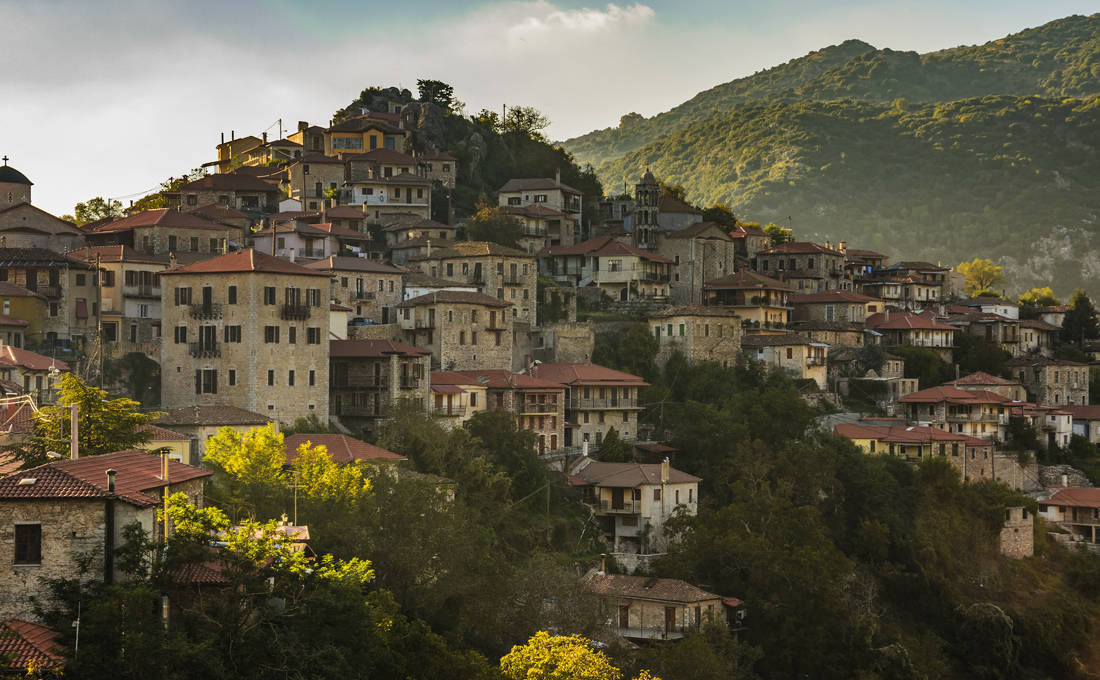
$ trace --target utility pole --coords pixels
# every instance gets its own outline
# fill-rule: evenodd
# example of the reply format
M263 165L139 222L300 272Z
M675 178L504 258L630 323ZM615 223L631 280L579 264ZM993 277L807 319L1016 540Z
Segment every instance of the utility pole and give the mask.
M103 387L103 338L102 315L102 286L101 253L97 252L95 264L96 268L95 274L97 283L96 288L96 292L97 300L96 304L97 344L98 365L97 370L97 385L101 390Z

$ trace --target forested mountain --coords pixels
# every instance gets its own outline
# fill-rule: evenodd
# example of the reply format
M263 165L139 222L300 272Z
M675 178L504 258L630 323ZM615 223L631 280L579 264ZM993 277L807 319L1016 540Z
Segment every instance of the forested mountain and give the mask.
M1015 289L1052 282L1062 294L1088 282L1100 268L1093 242L1100 201L1092 189L1100 175L1097 95L1100 91L1100 15L1069 17L980 46L955 48L927 54L878 50L853 40L753 76L713 88L666 113L647 119L627 115L619 129L597 131L564 143L581 161L599 162L598 175L606 186L632 185L647 166L667 183L684 185L689 199L704 205L725 202L746 219L794 226L800 238L844 240L896 256L955 264L968 256L994 257L1005 266Z
M879 49L856 39L819 50L779 66L711 88L664 113L647 119L633 112L622 117L619 127L598 130L562 143L581 162L597 166L668 134L744 103L759 100L829 100L846 98L885 101L901 98L923 101L944 101L997 94L1044 94L1054 96L1083 96L1100 92L1100 14L1065 18L978 46L963 46L925 54Z

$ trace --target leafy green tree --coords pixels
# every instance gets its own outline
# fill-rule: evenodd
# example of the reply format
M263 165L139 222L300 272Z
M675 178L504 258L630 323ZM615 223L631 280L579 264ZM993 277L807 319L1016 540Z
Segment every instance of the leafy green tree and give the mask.
M36 415L31 437L23 444L13 449L13 453L20 458L25 468L48 462L47 452L65 453L70 447L71 406L75 404L78 412L78 432L79 454L84 457L143 447L152 437L152 433L142 427L151 424L161 413L141 413L141 404L128 398L107 399L106 391L85 384L75 373L65 373L59 381L58 406L42 407Z
M514 248L518 246L518 241L523 233L523 223L516 217L507 213L502 207L492 205L484 195L479 202L477 212L464 222L464 233L468 241L487 241Z
M418 97L421 102L428 102L433 103L441 107L444 111L449 113L453 111L455 104L454 92L453 87L448 84L438 80L422 79L417 79Z
M201 178L206 175L206 170L200 167L193 169L179 177L172 177L161 183L159 191L145 196L139 199L126 211L130 214L134 214L149 210L168 208L174 203L168 198L167 194L178 191L182 185Z
M121 202L117 200L100 197L94 197L85 202L77 203L74 208L74 221L78 226L108 217L120 217L125 214Z
M623 441L614 427L610 427L600 445L598 453L599 460L607 462L631 462L635 460L633 447Z
M593 351L592 361L597 364L643 377L648 380L657 375L656 356L659 350L659 344L646 323L632 323L621 332L599 333Z
M781 245L785 243L789 243L794 241L794 234L792 229L781 227L773 222L770 222L764 226L762 230L770 237L772 246Z
M947 381L954 379L954 369L952 365L944 361L935 351L928 348L913 346L898 346L890 349L891 353L901 356L905 361L905 378L919 378L919 387L923 389L938 386Z
M725 203L717 203L703 210L702 213L703 220L713 222L728 230L734 229L737 225L738 221L729 205Z
M1024 319L1035 319L1039 317L1038 308L1046 306L1056 306L1061 304L1051 288L1047 287L1035 287L1024 293L1019 296L1017 301L1020 307L1020 316Z
M1085 341L1100 338L1100 324L1097 320L1095 307L1088 295L1083 289L1077 289L1070 300L1068 309L1063 320L1061 336L1063 342L1080 345Z
M537 140L545 140L544 130L550 125L550 118L534 107L522 106L512 106L507 108L504 118L501 122L501 126L504 132L522 135Z
M956 333L956 346L953 352L953 357L963 375L981 371L997 376L1005 374L1005 362L1012 358L1011 353L1001 347L999 343L991 342L967 332Z
M687 191L685 187L681 185L668 183L658 180L659 192L662 196L667 196L688 204L687 197Z
M990 259L975 258L973 261L960 263L956 269L965 277L965 291L968 296L975 297L990 293L992 288L1004 282L1003 267L994 264Z
M283 425L280 429L284 437L294 434L304 434L335 433L336 431L326 423L322 422L316 414L312 413L305 417L299 417L292 423L288 425Z

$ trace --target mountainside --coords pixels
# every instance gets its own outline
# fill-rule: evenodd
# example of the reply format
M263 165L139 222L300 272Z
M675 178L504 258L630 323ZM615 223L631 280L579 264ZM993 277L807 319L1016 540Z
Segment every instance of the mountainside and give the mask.
M806 101L745 105L661 138L600 169L606 186L636 182L641 170L649 166L661 179L686 186L690 200L703 205L725 202L744 218L793 226L799 238L846 240L855 247L954 264L976 254L1003 262L1018 288L1053 281L1062 294L1100 274L1100 239L1095 232L1100 210L1100 195L1094 190L1100 174L1100 97L1080 99L995 95L941 104Z
M1084 96L1100 93L1100 15L1068 17L979 46L958 47L922 55L882 49L854 40L820 50L786 64L711 88L669 111L647 119L634 113L623 116L619 127L595 131L562 143L581 162L597 166L663 136L752 100L831 100L848 98L884 102L899 98L921 101L945 101L996 94L1038 94L1052 96Z

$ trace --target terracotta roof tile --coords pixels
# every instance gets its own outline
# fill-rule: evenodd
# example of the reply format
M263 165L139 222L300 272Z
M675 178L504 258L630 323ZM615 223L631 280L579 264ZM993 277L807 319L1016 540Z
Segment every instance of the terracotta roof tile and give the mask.
M1062 489L1054 494L1049 499L1039 501L1039 503L1065 506L1078 507L1085 507L1100 508L1100 488L1080 487L1068 487Z
M650 485L661 484L661 463L648 464L629 462L603 462L594 460L575 474L587 484L604 487L635 487L645 484ZM670 467L668 482L673 483L689 483L702 481L700 478Z
M3 631L0 635L0 657L5 659L7 669L15 671L21 675L26 673L32 668L40 670L57 669L64 665L65 661L58 638L59 634L48 627L19 618L9 618L0 625Z
M930 330L938 330L958 332L959 328L937 321L931 314L918 314L910 312L895 312L889 312L889 316L885 313L877 313L867 317L865 324L867 328L878 330L905 330L909 329Z
M588 362L589 363L543 363L533 366L530 370L531 375L537 378L550 381L569 386L576 385L612 385L627 386L631 385L642 386L649 385L642 378L626 373Z
M350 358L376 358L393 355L408 357L414 357L428 355L430 351L402 343L386 340L330 340L330 357L335 358L345 357Z
M0 365L24 367L31 370L49 370L56 367L60 371L69 371L69 366L66 362L9 345L1 345L0 350Z
M601 596L649 600L674 603L694 603L709 600L722 599L719 595L703 590L684 581L676 579L598 573L590 577L584 586L586 590Z
M231 406L190 406L168 411L156 420L157 424L163 426L208 426L247 425L262 426L272 421L267 416Z
M149 442L160 441L189 441L190 437L166 428L151 424L146 424L136 429L140 432L149 432L152 436Z
M340 463L381 461L392 462L407 460L406 457L342 434L294 434L286 437L284 443L286 458L289 463L293 463L297 459L299 446L309 443L313 446L324 446L334 461Z
M610 236L603 236L569 246L548 246L535 253L537 257L548 257L570 255L603 256L631 255L663 264L672 264L673 260L632 246Z
M492 307L512 307L513 303L477 292L449 290L437 290L402 302L395 306L399 308L415 307L424 305L441 304L477 304Z
M495 389L531 389L564 391L564 386L556 382L540 379L524 374L501 369L475 370L453 371L449 373L465 376L467 382L457 384L476 384ZM433 379L436 373L432 373Z
M783 282L740 267L736 273L706 283L704 289L708 290L737 289L768 289L788 292L793 290Z
M502 186L497 193L509 193L538 190L560 190L564 192L578 195L582 195L581 191L557 181L552 178L524 178L520 179L511 179Z
M258 192L277 192L277 187L273 184L258 177L236 173L226 173L224 174L213 174L185 184L180 187L180 192L193 191L235 191Z
M389 262L358 257L342 256L332 256L303 265L310 269L329 271L352 271L400 275L405 272Z
M993 385L1006 386L1017 385L1018 383L994 376L985 372L979 371L960 378L956 380L945 383L948 386L973 385Z
M251 272L262 273L287 274L328 277L326 273L307 268L280 258L249 248L211 258L189 265L167 270L161 273L161 276L185 274L239 273Z

